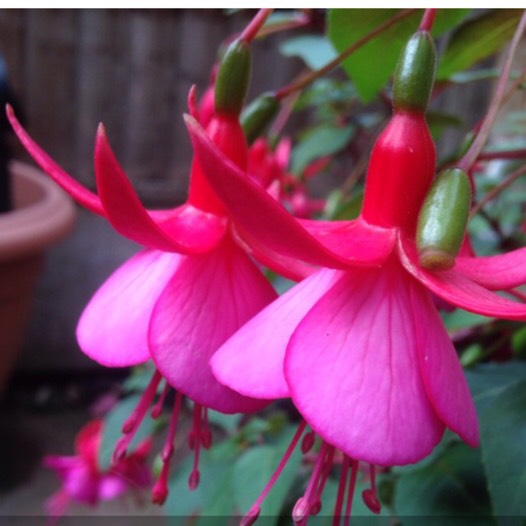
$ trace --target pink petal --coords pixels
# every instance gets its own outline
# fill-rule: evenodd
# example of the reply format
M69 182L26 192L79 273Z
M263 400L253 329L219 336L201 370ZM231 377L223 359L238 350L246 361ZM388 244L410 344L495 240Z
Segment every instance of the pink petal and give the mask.
M128 238L150 248L187 254L204 253L221 240L224 230L218 234L215 222L213 222L214 231L209 234L201 235L207 228L200 227L197 232L192 232L191 228L203 217L203 213L196 213L197 209L193 207L186 207L181 212L163 215L166 219L178 218L170 227L168 221L157 224L143 206L124 172L116 159L107 139L104 129L101 124L97 132L95 151L95 168L98 192L107 214L108 219L119 233ZM179 237L179 227L183 228L183 235ZM152 217L164 217L159 213Z
M444 425L437 417L427 395L418 363L416 327L422 320L411 315L410 290L416 285L394 260L379 270L352 270L347 272L316 304L303 319L293 334L286 352L285 373L293 401L302 415L318 434L353 458L379 465L400 465L416 462L429 454L442 437Z
M158 226L171 238L176 240L180 245L184 247L184 253L194 254L199 253L206 252L216 247L221 241L227 231L228 223L228 218L201 210L188 203L171 210L157 210L149 211L150 216Z
M98 487L98 499L104 501L112 500L122 495L127 491L128 487L132 485L134 481L129 481L119 475L113 474L102 475Z
M323 269L292 288L256 315L225 342L212 358L211 364L214 375L222 383L247 396L268 399L275 399L289 396L289 390L283 372L283 365L286 347L293 332L300 321L318 300L335 282L342 273L338 271Z
M420 321L415 325L417 346L422 374L427 393L436 413L446 426L458 434L470 445L474 447L478 446L479 439L478 420L476 410L467 383L455 350L439 316L430 296L423 287L416 284L410 289L410 309L408 313L412 318Z
M15 116L12 107L8 106L6 112L12 127L19 139L38 165L60 186L85 208L101 216L105 216L105 212L98 196L83 186L74 179L66 172L38 146L21 125Z
M200 404L225 413L257 411L269 402L244 397L222 385L213 377L209 364L210 359L219 347L238 329L277 296L269 283L241 249L235 245L231 239L226 238L224 243L214 251L202 256L190 256L185 259L157 302L153 313L149 335L150 348L158 369L170 384Z
M455 270L461 273L468 278L482 286L492 290L502 290L514 288L526 283L526 247L503 254L486 257L458 257L456 260Z
M188 114L185 119L196 154L203 172L213 189L228 209L233 219L242 231L247 233L251 239L256 239L265 247L282 255L299 259L305 262L326 267L343 268L347 266L346 260L325 247L310 234L278 203L259 185L238 168L214 145L200 125Z
M428 289L449 303L475 313L487 316L515 320L526 320L526 304L511 301L484 288L465 276L454 268L450 270L432 272L420 267L415 246L412 241L407 239L399 241L399 257L406 270L410 273Z
M387 229L371 225L361 218L351 221L324 221L303 219L299 220L300 224L321 243L330 250L345 258L351 264L359 266L380 266L385 262L393 250L397 237L397 229Z
M82 351L96 361L106 366L115 367L131 366L144 362L150 358L147 340L148 327L154 305L168 282L185 259L185 256L157 251L143 250L129 260L112 274L108 280L99 288L83 312L77 327L77 338Z

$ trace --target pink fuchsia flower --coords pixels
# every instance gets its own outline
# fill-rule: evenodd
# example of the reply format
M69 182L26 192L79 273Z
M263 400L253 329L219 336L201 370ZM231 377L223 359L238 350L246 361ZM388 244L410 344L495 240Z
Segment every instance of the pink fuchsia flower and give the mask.
M147 461L151 446L151 439L147 439L138 445L136 449L125 458L120 459L117 463L104 471L99 464L99 452L102 440L103 424L102 420L93 420L84 426L78 434L75 441L75 456L61 456L49 455L44 458L44 465L55 471L62 483L62 488L49 498L45 504L47 512L50 516L57 518L64 515L71 504L76 503L91 506L97 506L100 502L113 500L129 492L136 495L142 490L149 487L152 480Z
M399 108L375 145L370 160L362 212L357 220L332 222L297 220L216 149L194 118L186 117L197 157L207 168L204 174L242 232L270 250L322 268L260 312L221 347L211 360L214 373L221 382L247 396L270 398L290 397L306 421L324 441L304 497L297 503L293 516L299 525L319 508L319 500L336 447L343 452L347 469L342 470L335 514L339 519L348 483L351 497L359 461L371 464L372 488L363 496L372 510L379 509L374 488L374 467L415 463L429 454L441 439L446 427L460 435L469 445L477 446L479 438L477 415L454 348L434 306L431 293L456 306L482 315L515 320L526 320L526 306L492 292L512 289L526 282L526 248L493 257L458 257L454 269L433 271L421 267L415 241L417 217L433 179L435 164L434 147L422 112ZM260 498L247 516L247 524L253 521L259 512ZM350 514L349 499L345 515Z
M199 480L198 462L200 446L210 447L211 438L207 422L208 407L225 413L254 412L269 402L243 396L218 382L212 374L209 365L210 357L221 344L256 313L277 297L273 288L234 238L228 214L203 177L200 163L193 161L188 202L172 210L150 211L145 210L113 154L102 125L97 132L95 150L95 172L98 194L91 193L60 168L28 135L16 119L12 111L8 110L10 121L23 144L43 170L83 206L108 220L120 234L147 247L118 268L94 295L82 314L77 329L77 338L84 353L101 364L110 367L130 367L153 359L157 369L136 410L123 425L124 436L116 447L115 462L120 461L154 398L163 379L166 385L153 412L158 416L168 389L172 387L178 391L167 439L163 452L164 467L153 494L154 501L161 502L166 498L168 469L181 402L181 393L195 401L191 443L195 454L195 466L190 478L190 487L195 487ZM237 116L216 114L207 127L210 137L226 155L242 168L246 169L247 147ZM190 96L192 110L196 106Z
M258 138L250 148L248 160L248 173L257 180L289 210L294 216L302 218L309 218L323 210L325 206L325 200L312 198L309 194L306 183L311 178L319 173L328 163L328 158L321 158L312 162L304 169L302 173L296 176L288 171L291 158L291 142L289 138L282 138L273 151L265 138Z

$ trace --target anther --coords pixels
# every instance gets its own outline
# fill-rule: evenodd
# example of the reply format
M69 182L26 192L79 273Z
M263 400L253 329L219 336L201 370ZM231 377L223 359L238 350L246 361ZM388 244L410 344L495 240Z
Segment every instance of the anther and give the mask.
M304 455L305 454L309 452L312 448L315 442L315 432L311 431L304 435L301 446L301 450Z
M188 482L189 489L193 491L194 490L198 487L200 480L200 473L198 469L194 469L191 473L189 477Z
M240 526L251 526L255 523L258 518L260 514L261 510L259 507L252 507L246 515L242 518L240 522Z

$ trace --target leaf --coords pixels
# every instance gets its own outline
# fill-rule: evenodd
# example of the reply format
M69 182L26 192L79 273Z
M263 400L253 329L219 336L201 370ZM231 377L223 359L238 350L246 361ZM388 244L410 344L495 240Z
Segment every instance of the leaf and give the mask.
M487 323L494 318L478 315L458 308L450 312L441 312L441 316L448 331L453 332L463 329L469 328Z
M296 429L291 426L281 436L279 441L274 444L267 444L259 446L253 446L240 456L234 467L233 489L237 508L242 515L247 512L271 478L294 434ZM298 446L289 459L283 471L263 503L260 516L265 518L264 525L276 524L288 493L296 477L301 457L301 452Z
M335 58L337 54L332 44L325 36L319 35L305 35L289 39L281 44L279 49L282 54L289 57L298 57L303 60L308 67L313 70L319 69Z
M520 9L497 9L487 13L473 20L467 21L456 30L449 41L446 49L441 58L437 73L437 80L443 80L460 71L469 68L479 61L491 55L508 43L514 32L522 12Z
M526 362L514 360L501 364L493 363L481 364L465 371L466 377L479 415L506 389L513 386L526 379Z
M109 468L116 443L123 436L121 431L123 423L131 414L140 400L140 395L134 395L121 400L107 416L104 421L102 442L99 452L99 464L103 470ZM151 418L147 412L138 430L129 447L128 452L133 452L137 445L148 437L152 435L157 422Z
M400 477L395 490L394 502L397 513L402 516L417 516L426 517L426 524L433 524L440 525L444 524L443 519L433 520L433 517L441 517L448 516L447 525L464 525L468 516L470 525L488 525L493 523L490 517L489 498L484 483L484 473L480 458L480 451L469 447L463 443L458 442L450 445L434 463L423 468Z
M297 144L292 153L291 170L295 173L300 174L313 161L319 158L337 153L345 147L351 139L355 130L354 126L349 126L341 128L328 125L322 125L311 130L305 134L301 141Z
M526 517L526 379L509 387L501 392L486 409L480 418L482 453L493 509L496 516L503 517Z
M421 10L403 19L379 35L356 51L342 63L342 67L353 81L363 102L370 102L384 86L393 73L400 53L411 34L417 30L422 14ZM338 52L342 52L381 24L395 15L399 11L394 9L330 9L328 17L328 28L327 35ZM457 24L470 11L465 9L443 9L438 11L432 34L438 36Z

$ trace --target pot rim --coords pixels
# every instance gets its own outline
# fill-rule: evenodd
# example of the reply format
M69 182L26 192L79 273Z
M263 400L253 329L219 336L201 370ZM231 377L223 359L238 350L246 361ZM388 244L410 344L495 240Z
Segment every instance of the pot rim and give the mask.
M76 210L70 197L42 172L29 164L13 160L10 164L10 170L13 177L13 188L21 185L32 189L37 197L31 203L17 207L13 210L0 215L0 262L16 259L36 254L43 251L47 247L60 240L72 231L76 216Z

